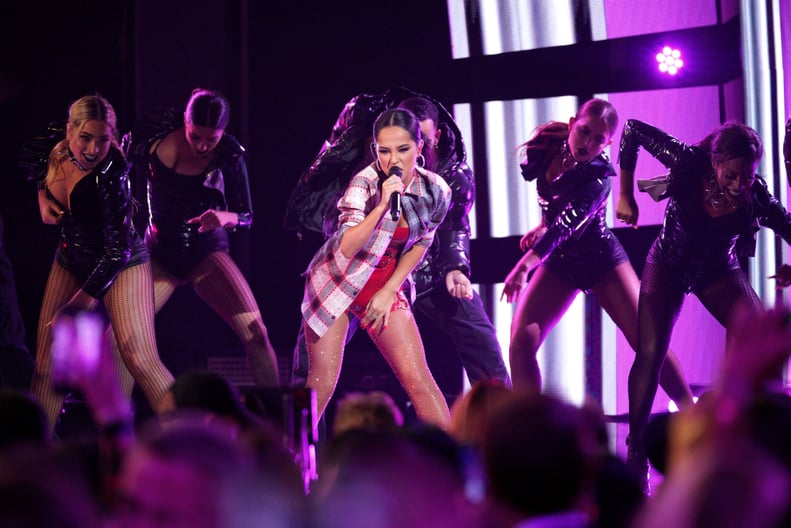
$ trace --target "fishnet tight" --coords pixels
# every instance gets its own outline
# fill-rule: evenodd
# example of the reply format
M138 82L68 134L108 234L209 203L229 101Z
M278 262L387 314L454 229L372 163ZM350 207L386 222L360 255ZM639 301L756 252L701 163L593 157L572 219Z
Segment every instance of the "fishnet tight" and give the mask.
M639 348L628 378L630 436L633 441L639 444L648 421L659 381L659 372L665 360L673 328L677 320L685 295L680 278L676 273L662 266L648 262L643 273L638 312L639 324ZM694 292L706 309L727 329L729 316L734 306L740 302L745 302L754 310L759 311L764 309L761 301L750 285L745 274L740 271L733 271Z
M209 254L186 278L196 293L200 297L233 329L245 348L248 365L255 383L262 387L277 386L279 382L276 354L268 336L257 302L242 272L227 252L220 251ZM157 312L161 309L179 285L183 283L154 261L154 294Z
M123 379L129 379L129 372L140 385L153 409L159 411L162 398L173 382L173 377L161 361L157 351L154 330L154 310L152 278L150 265L146 263L122 270L117 277L103 299L125 368L119 365L119 376ZM73 275L55 261L50 272L41 309L37 335L36 356L36 367L31 386L31 390L43 407L51 430L53 430L63 403L63 395L54 391L51 377L52 371L50 347L52 335L51 321L59 309L64 306L79 289L81 284Z

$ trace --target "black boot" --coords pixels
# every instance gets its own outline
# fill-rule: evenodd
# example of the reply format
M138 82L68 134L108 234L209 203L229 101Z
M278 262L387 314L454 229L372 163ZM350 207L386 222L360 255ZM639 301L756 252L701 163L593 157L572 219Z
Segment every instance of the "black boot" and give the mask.
M627 451L626 464L640 484L641 489L645 495L650 495L649 466L644 440L641 436L634 436L630 434L626 439Z

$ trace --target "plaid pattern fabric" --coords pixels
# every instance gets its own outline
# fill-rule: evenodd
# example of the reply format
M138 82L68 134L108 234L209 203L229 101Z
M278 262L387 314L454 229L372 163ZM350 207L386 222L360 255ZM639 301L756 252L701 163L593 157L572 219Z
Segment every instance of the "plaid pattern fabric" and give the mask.
M397 225L386 213L364 247L355 255L350 258L345 257L339 249L340 240L346 230L360 223L380 200L379 175L372 164L354 176L345 194L338 202L340 229L326 241L313 258L305 272L306 284L301 307L303 319L321 337L337 317L345 312L369 278L375 266L390 243ZM428 248L432 243L435 231L444 218L450 204L451 192L445 181L436 174L419 168L418 175L412 179L402 198L402 213L408 224L409 234L403 252L415 246Z

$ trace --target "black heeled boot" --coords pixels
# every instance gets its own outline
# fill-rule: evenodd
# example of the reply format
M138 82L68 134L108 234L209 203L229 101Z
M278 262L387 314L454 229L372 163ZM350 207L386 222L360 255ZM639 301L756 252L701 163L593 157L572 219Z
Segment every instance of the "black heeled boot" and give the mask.
M646 495L650 495L649 464L644 439L630 434L626 439L627 451L626 462L627 466L638 480L642 492Z

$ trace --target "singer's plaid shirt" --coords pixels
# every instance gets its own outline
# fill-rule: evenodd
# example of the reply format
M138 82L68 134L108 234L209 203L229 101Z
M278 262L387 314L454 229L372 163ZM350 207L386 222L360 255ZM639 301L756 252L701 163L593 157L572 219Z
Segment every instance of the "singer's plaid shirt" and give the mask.
M340 229L326 241L313 258L305 272L306 284L301 307L304 321L321 337L337 317L344 313L367 281L391 240L397 224L386 214L362 249L351 258L345 258L339 248L340 240L343 234L349 227L359 224L380 200L379 175L372 165L355 175L345 193L338 203ZM451 191L446 182L436 174L424 169L417 169L418 173L411 181L402 197L402 213L409 226L409 236L402 252L406 251L415 245L427 248L431 245L435 231L444 218L451 201Z

